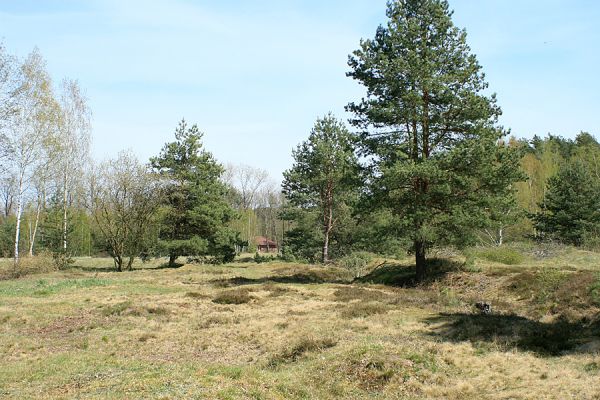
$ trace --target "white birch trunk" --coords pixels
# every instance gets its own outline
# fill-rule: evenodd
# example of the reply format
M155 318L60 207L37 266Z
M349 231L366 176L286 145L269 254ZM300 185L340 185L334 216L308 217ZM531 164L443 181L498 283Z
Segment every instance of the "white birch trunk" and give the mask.
M41 213L42 203L41 199L38 199L38 203L36 213L36 217L35 219L33 231L31 235L29 252L29 256L33 256L34 255L33 250L37 232L39 224L40 215Z
M22 174L19 180L18 196L17 199L16 225L15 233L14 256L14 266L17 267L19 263L19 250L20 228L21 220L22 216L23 190L23 179Z
M67 173L65 170L64 179L63 204L63 240L63 250L66 254L67 248L67 209L68 191L68 184ZM68 166L67 169L68 171Z

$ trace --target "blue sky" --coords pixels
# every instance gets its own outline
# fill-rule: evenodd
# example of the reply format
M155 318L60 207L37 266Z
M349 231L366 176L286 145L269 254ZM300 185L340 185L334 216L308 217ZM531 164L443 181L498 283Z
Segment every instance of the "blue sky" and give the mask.
M315 119L331 111L345 120L344 105L363 96L363 89L345 75L347 55L357 48L360 38L372 37L378 24L385 22L385 0L278 0L197 0L45 0L0 0L0 35L9 51L24 57L36 45L47 59L49 71L57 82L64 77L77 78L87 94L93 113L93 153L96 158L111 156L123 149L131 149L144 160L157 153L165 142L172 140L173 130L182 116L205 132L205 146L222 162L243 163L267 169L276 180L281 180L281 172L292 164L291 149L307 137ZM600 137L600 80L597 73L600 62L600 2L592 0L451 0L456 25L467 29L469 43L482 64L492 91L496 92L504 113L500 122L520 138L551 133L572 137L582 129Z

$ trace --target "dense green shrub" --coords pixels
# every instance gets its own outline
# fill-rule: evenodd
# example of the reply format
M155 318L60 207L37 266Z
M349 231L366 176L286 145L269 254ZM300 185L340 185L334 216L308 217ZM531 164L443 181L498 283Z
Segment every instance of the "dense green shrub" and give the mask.
M254 257L254 261L259 264L262 263L274 261L276 257L273 255L262 255L258 252L256 252Z
M338 261L338 265L352 272L355 278L359 278L365 275L366 272L369 265L373 260L373 255L367 252L361 251L352 253L342 258Z

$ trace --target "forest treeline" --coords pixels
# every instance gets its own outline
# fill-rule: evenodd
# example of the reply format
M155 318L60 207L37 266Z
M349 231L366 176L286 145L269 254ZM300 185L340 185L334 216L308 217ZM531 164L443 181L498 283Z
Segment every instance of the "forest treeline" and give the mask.
M306 139L293 152L294 163L286 172L280 189L263 169L240 165L221 165L204 146L198 126L181 120L173 138L149 160L139 160L130 152L122 152L100 163L90 158L91 108L77 81L65 79L56 87L38 50L21 60L0 46L0 140L2 215L0 222L0 251L4 257L13 257L16 269L24 255L52 254L59 265L73 256L111 255L117 269L131 268L134 258L167 257L172 267L180 256L215 263L227 262L243 251L255 252L255 238L260 235L279 243L280 258L325 263L362 251L392 256L414 254L418 279L427 274L427 253L439 246L501 245L507 242L525 240L553 240L594 249L600 245L600 145L590 133L581 132L573 140L553 135L526 140L512 137L497 123L502 111L489 91L481 66L467 44L465 31L454 26L448 2L439 0L390 1L385 24L379 27L373 39L362 40L358 49L349 58L349 76L365 88L365 97L346 106L352 117L347 124L330 113L318 119Z

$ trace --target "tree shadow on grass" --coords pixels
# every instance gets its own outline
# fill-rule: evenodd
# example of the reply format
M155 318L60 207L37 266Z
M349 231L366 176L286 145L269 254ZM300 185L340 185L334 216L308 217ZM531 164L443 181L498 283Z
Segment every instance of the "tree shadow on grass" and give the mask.
M347 277L324 269L325 270L311 270L304 272L297 273L289 275L275 275L258 278L252 278L238 277L223 279L217 279L210 282L221 287L227 287L247 285L269 283L296 284L320 284L329 283L344 284L351 283L352 280Z
M63 266L58 270L62 271L68 271L91 272L115 272L116 270L113 264L111 263L104 266L88 266L75 264Z
M584 320L573 322L560 319L556 321L547 323L537 321L513 314L505 315L491 315L459 313L455 314L443 314L426 320L432 327L431 335L439 339L451 342L469 342L479 345L486 343L495 345L506 351L514 349L532 352L540 356L557 356L572 352L585 352L586 344L600 340L600 319L596 318L594 321Z
M408 287L423 286L441 280L449 273L461 269L463 265L461 263L446 259L436 258L427 260L428 275L425 280L420 282L416 281L415 270L415 265L410 266L395 264L384 264L376 268L366 275L356 279L356 282L386 285L400 287Z

